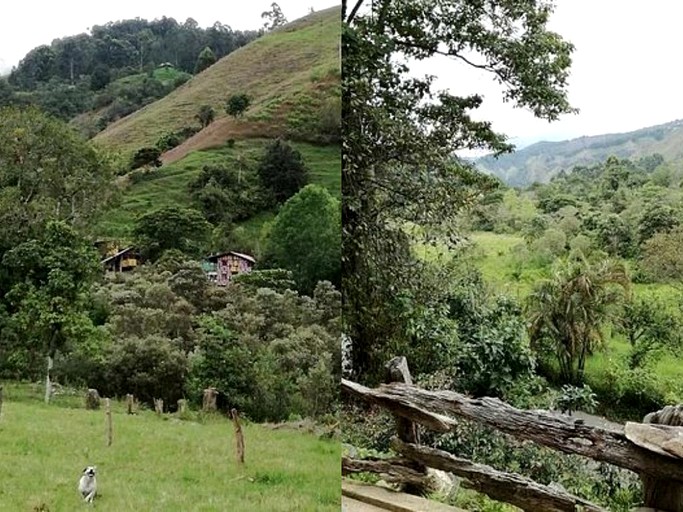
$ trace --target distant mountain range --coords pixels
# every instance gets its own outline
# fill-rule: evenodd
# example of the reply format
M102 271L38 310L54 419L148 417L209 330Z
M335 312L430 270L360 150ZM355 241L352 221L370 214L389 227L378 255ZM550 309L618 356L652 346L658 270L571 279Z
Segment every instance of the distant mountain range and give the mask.
M659 152L666 160L675 160L683 158L683 119L664 124L640 129L632 132L579 137L571 140L556 142L538 142L513 153L501 156L497 159L490 155L474 159L475 165L484 172L495 175L511 186L524 187L536 182L545 183L562 170L570 171L574 166L590 165L603 161L612 155L622 158L636 158Z

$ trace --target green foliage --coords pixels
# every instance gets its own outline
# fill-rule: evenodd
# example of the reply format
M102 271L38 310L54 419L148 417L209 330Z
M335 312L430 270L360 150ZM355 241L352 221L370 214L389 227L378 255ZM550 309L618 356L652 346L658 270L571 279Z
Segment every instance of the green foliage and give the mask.
M642 258L640 265L644 273L651 279L656 281L675 280L679 280L683 274L683 253L680 249L683 245L683 227L679 226L667 233L657 233L645 242L642 248Z
M190 384L192 397L198 397L204 387L211 385L217 387L226 400L222 407L241 405L243 411L253 420L282 420L293 414L304 416L318 416L331 411L337 400L341 361L339 342L340 330L340 294L334 290L319 287L312 298L301 296L290 290L279 292L266 288L255 289L241 284L232 286L226 307L201 320L198 335L198 349L193 357Z
M207 46L199 53L196 64L194 70L194 74L197 74L203 71L215 63L217 60L216 56L211 48Z
M140 148L133 156L129 169L133 170L143 166L151 165L155 167L159 167L163 164L159 158L161 154L160 149L154 147Z
M681 347L681 316L672 313L662 301L654 299L635 299L626 303L620 318L618 324L631 346L629 357L629 368L633 369L642 367L651 362L664 351L674 351Z
M451 157L463 148L486 148L498 153L511 149L503 136L493 132L489 123L472 120L471 112L483 104L481 95L459 97L433 89L432 78L415 78L407 65L393 57L400 56L422 60L440 52L457 58L470 51L480 57L481 66L494 72L502 83L505 99L532 110L536 116L551 119L571 110L565 94L572 46L545 28L551 7L530 1L518 3L492 2L484 9L470 2L459 1L441 5L439 16L432 16L431 6L405 2L375 1L368 12L344 23L342 41L344 64L342 104L344 124L343 206L343 252L346 331L353 341L354 370L363 374L370 368L376 372L383 362L374 357L402 337L406 327L393 307L397 295L422 296L421 277L409 248L412 240L404 234L405 224L419 225L428 240L457 238L455 218L483 192L496 186L494 181L476 173L464 163ZM406 16L420 21L406 26Z
M266 269L262 270L254 270L250 272L237 275L233 280L233 284L239 284L246 287L250 287L256 290L260 288L268 288L281 293L287 290L296 290L296 283L293 278L293 274L291 270L279 269Z
M251 98L246 94L242 93L240 94L234 94L227 100L225 108L227 114L232 116L236 118L241 117L251 104Z
M283 140L277 139L267 146L259 164L257 171L263 187L271 192L276 204L281 204L295 194L309 182L309 172L299 151Z
M590 386L584 384L580 387L569 385L563 385L558 396L555 401L555 408L559 410L564 414L569 413L570 416L573 411L584 411L590 413L594 412L597 406L596 395L592 391Z
M107 205L113 194L109 185L114 173L114 162L109 156L98 151L82 139L65 124L50 117L33 108L20 109L9 107L0 110L0 176L0 223L3 227L0 237L0 254L10 247L39 235L48 220L64 220L76 228L87 228L100 210Z
M535 367L535 361L530 349L520 308L513 300L504 296L490 297L486 292L486 286L479 274L470 272L459 278L456 285L448 298L449 316L453 319L459 340L456 346L453 368L454 382L458 389L477 396L495 396L504 397L515 385L515 381L525 381L531 378ZM447 370L448 365L439 367Z
M189 370L186 354L164 337L149 336L139 339L128 337L113 345L110 352L106 356L102 381L98 383L98 390L108 396L123 396L130 392L142 402L152 406L154 398L161 398L172 407L184 394L184 382Z
M159 258L164 251L171 249L176 249L189 255L199 256L208 239L209 225L199 211L175 207L167 207L143 215L137 219L133 233L136 243L146 257L153 261Z
M311 292L318 281L328 280L338 285L341 277L340 249L341 245L341 219L339 202L323 188L317 185L307 185L285 203L278 214L266 242L262 264L267 268L283 268L291 271L298 288L304 292Z
M569 384L583 384L586 358L595 351L603 340L602 326L613 317L613 305L619 302L621 295L615 290L613 285L618 285L622 291L629 291L630 281L623 265L607 261L592 265L581 257L576 260L561 261L552 277L537 284L528 298L527 308L530 319L529 335L533 347L542 354L546 349L558 359L562 381Z
M228 167L224 165L205 165L199 174L188 186L193 199L210 222L217 224L222 222L243 221L251 217L268 206L268 196L261 188L258 177L241 158L234 166Z
M51 357L66 345L68 340L74 341L85 336L92 325L84 311L87 298L86 292L98 273L100 268L95 251L81 236L63 222L52 221L47 224L43 237L19 244L4 254L2 263L14 284L6 293L4 298L8 306L8 328L26 341L35 344L40 352Z
M199 110L195 117L200 123L203 129L205 128L214 121L215 117L215 110L209 105L202 105Z

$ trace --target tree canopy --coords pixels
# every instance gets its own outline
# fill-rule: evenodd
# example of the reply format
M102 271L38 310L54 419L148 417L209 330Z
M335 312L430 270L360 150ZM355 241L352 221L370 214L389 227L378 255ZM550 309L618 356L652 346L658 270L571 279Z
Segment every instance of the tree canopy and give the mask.
M494 182L476 173L453 155L457 150L483 148L503 153L512 147L486 121L475 121L470 114L484 102L480 95L458 96L434 89L432 77L418 78L411 76L408 62L443 54L459 64L487 72L504 87L504 99L531 110L536 116L550 120L573 111L565 95L573 46L546 28L552 6L532 0L480 2L431 0L426 2L380 0L366 6L359 0L350 8L343 1L343 112L344 128L343 151L343 291L345 298L345 328L354 342L354 365L358 372L380 364L371 357L377 347L405 334L405 325L391 306L398 290L420 288L418 263L410 252L410 240L404 230L407 223L419 224L426 235L448 232L448 238L455 239L453 219Z

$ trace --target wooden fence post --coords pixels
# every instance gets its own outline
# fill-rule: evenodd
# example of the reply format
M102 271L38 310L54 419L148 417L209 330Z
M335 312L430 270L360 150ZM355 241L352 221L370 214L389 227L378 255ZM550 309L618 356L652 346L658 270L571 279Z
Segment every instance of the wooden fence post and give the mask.
M203 412L216 411L217 409L217 404L216 402L218 393L217 389L213 387L208 387L210 388L205 389L203 395Z
M643 475L640 476L643 483L644 507L659 510L670 510L674 511L683 510L683 484L672 480L659 479ZM676 406L667 406L656 412L646 415L642 423L675 426L683 426L683 405Z
M159 415L163 414L163 411L164 403L163 399L154 399L154 405L156 414Z
M1 417L3 400L3 388L1 384L0 387L0 419Z
M177 402L178 408L177 412L180 414L184 414L186 412L187 408L187 400L185 399L179 399Z
M398 356L391 359L385 366L386 373L385 378L386 383L398 382L413 385L412 377L409 370L407 360L404 356ZM417 424L406 418L398 415L394 415L397 434L398 438L405 443L420 445L419 434ZM428 490L424 485L416 485L412 483L407 483L404 490L408 493L422 495ZM421 464L416 464L415 470L426 475L427 471L427 467Z
M134 395L132 394L127 394L126 396L127 414L131 415L134 414Z
M106 397L105 402L105 408L106 426L107 442L107 446L111 446L112 442L113 434L113 430L111 408L110 399Z
M231 415L233 422L235 430L236 446L236 455L238 464L244 464L245 451L244 440L243 434L238 414L234 407L231 411Z

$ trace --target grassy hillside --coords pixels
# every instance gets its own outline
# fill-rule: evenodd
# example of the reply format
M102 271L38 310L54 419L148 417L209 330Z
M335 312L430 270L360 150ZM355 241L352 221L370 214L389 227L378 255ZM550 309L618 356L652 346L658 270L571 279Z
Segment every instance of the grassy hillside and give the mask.
M209 150L195 151L179 161L162 167L142 177L142 181L135 183L129 182L125 189L120 203L105 214L97 229L98 236L128 237L137 216L155 209L174 205L191 206L191 200L188 190L188 184L197 176L204 165L213 164L225 164L238 166L253 167L257 159L262 153L267 139L250 139L236 142L233 147L225 146ZM312 182L325 186L334 196L341 197L341 154L339 146L333 145L322 146L305 143L293 143L293 146L301 152L310 171ZM258 232L262 224L274 215L264 212L250 220L248 225L254 236L258 236Z
M196 124L195 115L201 105L211 105L216 111L217 121L175 150L164 162L176 161L190 151L219 145L231 138L287 136L298 140L321 141L320 119L324 119L326 113L339 111L340 78L339 44L340 38L340 7L335 7L308 15L258 39L230 54L165 97L114 123L93 139L101 145L129 153L141 147L153 145L162 134ZM252 106L242 120L235 120L225 115L224 108L226 98L237 93L247 93L252 96Z
M622 158L637 158L659 152L666 160L677 160L683 158L683 120L641 129L633 132L585 137L559 142L539 142L514 153L496 158L489 156L475 160L477 167L499 177L509 185L524 187L536 181L545 183L562 170L571 170L574 166L595 164L604 161L612 155Z
M104 412L80 409L81 398L60 396L49 407L41 403L39 388L27 397L25 386L8 386L0 420L0 450L3 462L0 466L0 509L10 511L72 511L84 507L76 488L81 472L86 465L97 465L99 495L95 500L95 508L112 511L213 511L236 510L301 511L338 511L340 507L340 454L338 442L317 439L314 435L284 429L274 430L255 424L243 425L246 453L244 468L237 465L234 449L234 432L231 422L222 416L181 420L170 414L160 418L150 411L131 416L124 413L123 404L114 403L114 437L112 447L105 444Z

